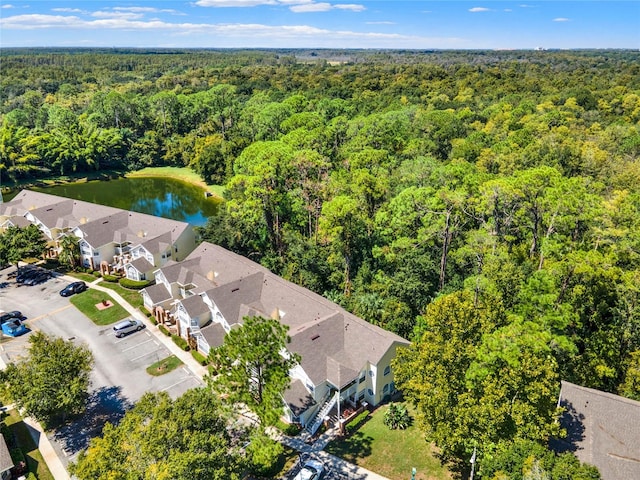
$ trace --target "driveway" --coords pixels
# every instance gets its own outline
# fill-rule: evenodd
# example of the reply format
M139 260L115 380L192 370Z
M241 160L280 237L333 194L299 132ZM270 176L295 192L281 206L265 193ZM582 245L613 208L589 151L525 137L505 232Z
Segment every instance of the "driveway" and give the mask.
M111 326L97 326L70 303L68 298L60 297L59 292L68 282L60 278L53 278L38 286L26 286L17 284L14 280L7 280L8 269L0 273L0 305L1 310L19 310L28 317L25 322L29 328L87 345L93 353L95 362L93 371L88 411L81 419L48 435L54 440L54 447L65 465L81 450L87 447L90 438L99 434L106 421L118 421L130 407L146 392L167 391L172 398L177 398L187 390L203 384L186 366L163 375L155 377L148 374L145 368L161 359L168 357L171 353L150 328L116 339ZM1 343L0 354L5 362L12 362L25 353L30 333Z

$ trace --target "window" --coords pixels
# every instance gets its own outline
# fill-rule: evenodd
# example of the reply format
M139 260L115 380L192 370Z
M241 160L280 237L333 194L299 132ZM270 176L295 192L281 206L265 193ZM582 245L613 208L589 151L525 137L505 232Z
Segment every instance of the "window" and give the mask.
M386 366L384 370L384 376L386 376L390 374L391 370L390 371L390 366Z
M359 391L358 398L358 400L362 400L363 399L365 395L365 391L363 389L360 393Z
M368 395L373 396L374 394L373 390L371 389L367 389L367 391Z
M383 394L387 394L389 391L389 384L385 384L383 388Z
M364 373L362 373L358 381L359 385L360 384L364 382L365 382L366 378L366 374Z
M373 370L369 370L369 376L372 377L374 376L374 374Z

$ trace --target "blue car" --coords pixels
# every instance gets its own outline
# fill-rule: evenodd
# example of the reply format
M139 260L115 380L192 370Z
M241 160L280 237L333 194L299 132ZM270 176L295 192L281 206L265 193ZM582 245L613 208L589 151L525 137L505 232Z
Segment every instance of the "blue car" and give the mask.
M23 323L18 319L13 319L2 324L1 328L3 334L12 337L16 337L26 333L29 331Z

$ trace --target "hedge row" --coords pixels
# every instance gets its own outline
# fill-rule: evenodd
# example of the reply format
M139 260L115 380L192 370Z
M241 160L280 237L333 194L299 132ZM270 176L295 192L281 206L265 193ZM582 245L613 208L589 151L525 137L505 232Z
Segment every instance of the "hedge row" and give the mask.
M152 284L153 281L149 280L150 281L137 281L126 278L121 278L119 281L120 287L127 288L136 290L140 290Z
M366 409L348 423L345 426L347 433L349 434L353 433L359 429L368 419L370 412Z
M195 350L191 350L191 354L196 361L202 366L206 366L208 362L207 358L199 352Z
M185 351L189 351L190 349L189 345L185 339L177 335L171 335L173 342L183 350Z

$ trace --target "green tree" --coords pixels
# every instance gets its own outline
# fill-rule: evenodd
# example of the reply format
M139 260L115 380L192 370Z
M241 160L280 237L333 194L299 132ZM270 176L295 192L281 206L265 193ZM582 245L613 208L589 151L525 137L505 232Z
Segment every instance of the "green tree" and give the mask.
M230 331L226 336L223 345L209 352L213 369L207 381L214 392L227 396L231 404L240 403L244 404L257 415L262 425L266 426L274 424L282 412L282 396L290 382L289 372L299 361L299 356L285 351L289 339L287 332L288 328L277 320L258 317L244 317L242 327Z
M60 338L50 337L41 332L35 332L29 337L28 357L21 362L9 364L2 377L9 395L19 408L24 409L26 413L47 426L51 426L57 421L66 419L66 415L80 413L85 408L93 362L93 355L87 346L77 346L71 341L66 341Z
M244 457L238 444L242 438L234 438L229 430L227 419L224 415L217 399L206 389L201 388L188 391L175 401L165 392L145 394L135 406L124 417L117 426L109 423L105 425L101 437L92 439L86 451L81 452L76 462L70 466L71 473L80 480L138 479L143 480L237 480L242 476Z
M69 233L62 236L59 241L60 251L58 255L58 259L62 264L66 265L73 270L80 264L79 237Z
M0 236L0 263L17 264L21 260L31 257L41 257L47 248L47 243L43 234L36 225L32 224L26 227L20 227L12 226L6 229Z

